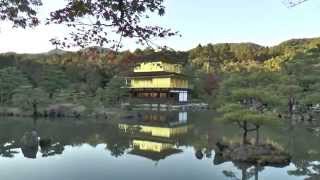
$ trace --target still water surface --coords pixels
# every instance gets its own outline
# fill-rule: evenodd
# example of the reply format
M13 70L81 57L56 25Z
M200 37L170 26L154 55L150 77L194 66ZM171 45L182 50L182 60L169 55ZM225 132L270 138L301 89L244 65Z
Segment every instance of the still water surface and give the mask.
M53 120L43 119L34 120L30 119L0 119L0 179L7 180L105 180L148 179L159 180L172 179L176 180L213 179L221 180L228 179L279 179L283 180L306 179L320 179L320 137L315 133L309 130L309 125L289 126L264 127L261 132L261 139L278 144L293 155L293 160L290 165L282 168L249 166L227 162L215 162L215 143L221 139L236 141L241 137L241 131L234 125L228 125L216 122L214 113L206 112L175 112L171 113L155 112L139 112L140 119L128 119L119 121L82 119L84 120L60 119ZM35 134L41 141L39 146L32 145L32 139ZM26 139L31 145L26 145L22 139Z

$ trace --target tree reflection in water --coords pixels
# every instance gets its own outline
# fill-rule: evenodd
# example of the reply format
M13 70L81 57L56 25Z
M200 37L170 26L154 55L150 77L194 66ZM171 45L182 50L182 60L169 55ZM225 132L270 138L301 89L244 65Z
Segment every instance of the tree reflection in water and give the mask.
M252 178L254 178L254 180L259 180L259 172L263 171L264 169L265 168L255 165L251 165L243 163L237 163L233 164L240 170L241 170L241 177L237 177L235 173L232 171L230 171L224 170L223 173L226 177L237 180L248 180Z
M308 176L304 179L309 180L319 180L320 178L320 163L315 161L310 162L308 161L303 161L299 162L294 162L295 166L296 166L296 170L289 170L288 173L289 175L298 176Z
M62 154L64 150L64 146L60 143L59 142L51 143L51 139L40 139L40 143L39 144L41 149L42 157L47 157L56 155L60 155ZM47 141L46 143L43 141Z
M0 146L0 156L2 157L9 158L13 158L15 154L19 154L19 151L15 150L20 146L17 145L15 141L11 141L11 142L2 143Z
M309 162L311 161L299 160L301 161L297 161L293 162L296 168L295 170L289 170L288 173L289 175L296 176L301 176L306 177L305 180L319 180L320 178L320 163L315 161Z
M258 180L259 178L259 172L263 171L264 169L265 168L256 164L252 164L239 162L232 162L235 167L241 171L241 175L239 178L234 171L227 170L223 170L222 173L228 178L235 180L248 180L252 178L254 178L254 180ZM215 154L215 156L213 162L214 165L219 165L224 163L227 162L229 162L219 155L221 154Z
M13 158L19 153L23 154L27 157L34 158L37 153L39 158L57 156L61 155L65 150L66 146L71 147L79 147L85 143L94 147L98 145L105 145L106 153L110 153L113 157L118 157L130 154L146 157L154 161L162 160L182 152L189 153L184 149L192 148L194 159L209 160L213 160L215 165L225 162L216 155L215 151L217 142L222 139L228 139L234 141L240 140L240 133L236 130L237 126L221 124L212 120L212 116L205 116L202 118L201 114L188 114L188 120L179 121L173 114L164 117L160 116L148 115L145 120L130 121L125 133L123 128L124 122L113 121L79 120L69 120L59 119L51 120L41 119L34 121L31 119L13 119L0 121L0 158ZM270 128L266 127L261 129L261 140L268 138L270 140L279 143L284 149L288 150L293 157L292 163L297 169L290 169L287 173L291 176L295 176L312 180L319 179L320 171L320 150L319 137L314 136L302 127L292 129L289 133L287 129L277 128ZM226 169L222 172L226 178L235 179L259 179L259 174L265 169L255 165L234 164L240 171ZM22 138L25 134L31 134L35 131L39 140L38 145L32 149L25 150L20 142ZM141 112L140 119L147 113ZM252 133L251 136L255 138L255 134Z
M310 127L314 128L320 124L311 124L307 123L304 125L300 124L294 125L289 126L287 139L288 143L288 148L293 157L292 162L296 169L287 171L288 175L293 176L301 177L307 180L320 180L320 144L319 142L320 138L312 131L310 131Z

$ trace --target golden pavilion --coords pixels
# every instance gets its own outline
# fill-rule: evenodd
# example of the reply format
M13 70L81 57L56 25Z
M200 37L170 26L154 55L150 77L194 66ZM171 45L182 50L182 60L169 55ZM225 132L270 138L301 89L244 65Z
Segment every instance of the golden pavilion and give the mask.
M132 97L144 98L153 99L163 99L170 100L176 102L182 103L188 101L189 86L188 81L186 77L182 72L182 64L178 63L173 63L172 61L164 60L151 60L147 61L141 61L134 64L133 72L128 75L127 80L127 85L130 89Z
M166 115L159 113L152 112L150 113L144 113L140 119L124 121L119 124L119 129L123 132L127 134L131 137L131 145L132 149L129 154L132 154L144 157L150 159L154 161L158 161L176 153L183 152L178 147L179 142L182 135L187 133L191 126L187 122L187 112L180 112L179 114L173 113Z

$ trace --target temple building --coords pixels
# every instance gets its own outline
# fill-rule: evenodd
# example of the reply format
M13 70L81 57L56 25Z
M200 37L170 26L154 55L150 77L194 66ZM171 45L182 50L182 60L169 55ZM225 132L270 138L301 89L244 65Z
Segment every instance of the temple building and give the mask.
M119 129L124 133L131 137L131 144L132 150L128 153L132 154L150 159L154 161L158 161L167 157L174 154L182 152L183 151L177 147L183 135L188 133L188 130L193 127L187 122L187 112L173 113L165 115L160 113L153 112L149 113L145 112L140 119L132 120L123 120L119 125Z
M187 78L182 72L182 64L176 63L172 63L171 61L163 60L156 60L152 61L151 60L147 61L143 61L137 62L134 66L133 72L128 75L127 80L127 85L130 89L131 95L132 97L154 99L165 99L170 101L175 102L183 103L188 101L188 94L190 90Z

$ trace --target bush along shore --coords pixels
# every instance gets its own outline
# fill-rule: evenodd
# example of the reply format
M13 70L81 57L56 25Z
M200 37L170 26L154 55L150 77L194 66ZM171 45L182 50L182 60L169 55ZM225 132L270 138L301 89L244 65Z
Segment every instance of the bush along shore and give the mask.
M126 102L128 103L123 103L119 106L109 107L100 106L100 107L89 108L83 105L78 105L69 103L65 103L49 105L47 108L43 108L28 110L16 107L0 107L0 116L21 117L39 117L62 118L67 117L71 118L90 117L102 118L106 118L110 117L119 112L127 112L133 110L144 110L167 111L199 111L208 110L208 104L204 103L196 103L174 104L157 104L153 103L145 104L147 103L139 104L135 104Z
M79 106L71 104L53 104L55 105L51 105L44 109L40 109L40 110L35 112L33 111L26 111L22 109L14 107L0 107L0 116L15 117L34 117L57 118L72 118L93 117L99 119L108 119L116 117L119 117L126 114L126 110L125 109L117 108L103 108L105 107L96 108L88 110L85 106Z

